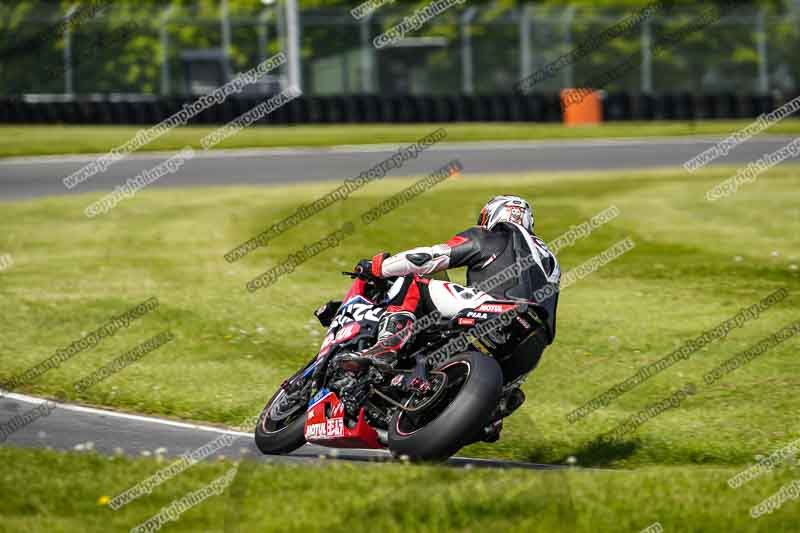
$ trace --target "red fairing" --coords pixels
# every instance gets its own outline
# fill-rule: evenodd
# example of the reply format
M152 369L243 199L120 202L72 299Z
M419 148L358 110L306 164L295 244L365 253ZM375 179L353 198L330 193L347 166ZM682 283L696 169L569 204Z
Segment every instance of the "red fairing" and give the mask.
M327 353L334 344L335 337L332 333L327 335L324 339L320 349L318 357L322 358L321 357Z
M334 340L334 344L340 343L350 339L357 335L361 328L360 324L357 322L351 322L342 327L337 333Z
M365 288L366 282L360 278L356 278L347 293L344 299L344 302L348 302L352 298L356 296L361 296L366 298L365 293Z
M361 327L359 323L355 322L351 322L342 327L336 334L330 333L324 339L319 352L320 357L324 355L335 345L348 340L356 336L360 331Z
M359 414L358 420L354 428L348 428L344 420L344 408L335 393L329 392L325 397L310 408L307 413L305 427L305 437L308 442L330 447L345 448L363 448L380 449L384 448L378 440L377 432L367 424L364 418L364 412L363 407ZM326 410L329 414L326 418Z

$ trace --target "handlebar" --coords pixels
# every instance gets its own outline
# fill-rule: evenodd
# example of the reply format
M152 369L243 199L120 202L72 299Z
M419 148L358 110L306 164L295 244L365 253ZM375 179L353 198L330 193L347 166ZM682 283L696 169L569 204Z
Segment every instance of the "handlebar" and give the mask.
M390 285L395 280L387 280L375 277L368 274L355 272L343 272L341 274L355 280L361 280L364 284L365 296L371 300L376 301L381 300L388 290Z
M391 283L395 278L386 279L380 278L367 274L355 272L356 271L350 272L342 271L341 274L349 277L352 279L360 279L368 283L372 283L376 285L387 285Z

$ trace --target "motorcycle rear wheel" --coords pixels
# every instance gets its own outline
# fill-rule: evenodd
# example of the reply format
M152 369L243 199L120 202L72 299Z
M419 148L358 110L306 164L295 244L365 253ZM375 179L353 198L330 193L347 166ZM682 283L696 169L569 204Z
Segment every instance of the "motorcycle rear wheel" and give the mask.
M435 370L447 375L444 393L430 406L419 412L412 413L401 411L394 415L389 425L388 440L390 450L394 456L408 456L411 460L420 461L424 460L439 461L447 459L459 450L473 436L487 424L499 400L502 391L503 377L499 364L493 359L478 352L466 352L447 361Z

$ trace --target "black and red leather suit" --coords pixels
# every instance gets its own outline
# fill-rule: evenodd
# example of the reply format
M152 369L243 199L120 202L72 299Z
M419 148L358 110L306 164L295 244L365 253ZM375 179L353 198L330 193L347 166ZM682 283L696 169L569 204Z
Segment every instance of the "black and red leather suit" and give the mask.
M392 288L389 304L379 326L378 342L360 354L365 357L384 359L388 363L392 363L401 349L412 337L415 319L437 309L427 290L428 280L415 277L410 274L422 276L452 268L467 267L467 286L486 290L495 299L508 300L535 301L534 293L549 283L555 286L554 296L535 302L547 311L546 331L523 342L503 366L506 383L526 374L536 366L543 350L555 337L560 268L557 260L542 240L515 224L503 222L497 224L490 230L478 225L458 234L444 244L417 248L393 255L379 254L369 262L362 262L364 268L369 268L372 275L379 278L403 277L402 281ZM515 264L534 264L521 271L517 277L494 287L491 279Z

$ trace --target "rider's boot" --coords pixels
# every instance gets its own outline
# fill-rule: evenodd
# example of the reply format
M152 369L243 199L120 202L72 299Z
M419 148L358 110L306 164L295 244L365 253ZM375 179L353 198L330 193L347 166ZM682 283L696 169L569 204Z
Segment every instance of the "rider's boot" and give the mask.
M502 407L502 413L501 418L504 418L508 416L518 409L525 401L525 393L519 388L513 388L508 394L504 404Z
M375 345L359 353L351 353L343 354L337 358L338 363L341 368L354 372L364 371L372 365L390 368L394 366L398 358L398 353L405 344L409 341L412 335L415 319L413 313L403 312L387 312L381 317L378 327L378 340Z
M493 422L489 424L483 428L483 432L480 438L475 440L480 440L484 442L491 443L495 442L499 440L503 425L502 419Z
M509 416L521 406L525 400L525 396L522 390L517 386L515 386L501 398L498 408L492 416L492 421L483 428L482 433L475 438L472 442L481 441L490 443L499 440L503 425L503 418Z

